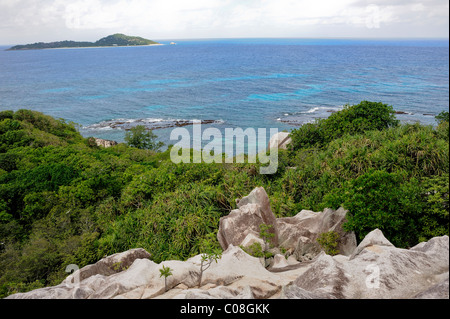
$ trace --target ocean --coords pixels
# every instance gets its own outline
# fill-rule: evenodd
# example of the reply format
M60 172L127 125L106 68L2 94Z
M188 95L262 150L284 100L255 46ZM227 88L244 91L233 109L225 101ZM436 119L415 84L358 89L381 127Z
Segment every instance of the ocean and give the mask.
M397 118L403 122L419 122L426 125L436 125L434 116L449 108L449 40L266 39L207 39L158 41L165 45L157 46L35 50L25 51L5 51L6 47L0 47L0 110L32 109L79 124L82 135L123 141L125 129L141 123L152 129L165 144L177 142L169 139L173 127L195 119L205 121L203 127L232 128L275 128L289 131L302 124L326 117L348 104L356 104L363 100L381 102L391 105L398 113Z

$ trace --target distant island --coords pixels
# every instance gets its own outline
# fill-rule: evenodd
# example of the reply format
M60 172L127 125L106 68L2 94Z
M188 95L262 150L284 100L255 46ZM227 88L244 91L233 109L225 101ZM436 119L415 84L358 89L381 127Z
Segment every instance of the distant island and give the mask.
M12 47L6 50L27 50L44 49L67 48L77 48L100 47L129 46L155 45L160 43L140 37L133 36L129 36L122 34L118 33L102 38L95 42L90 42L84 41L80 42L74 41L60 41L47 43L41 42L31 44L21 45L17 45Z

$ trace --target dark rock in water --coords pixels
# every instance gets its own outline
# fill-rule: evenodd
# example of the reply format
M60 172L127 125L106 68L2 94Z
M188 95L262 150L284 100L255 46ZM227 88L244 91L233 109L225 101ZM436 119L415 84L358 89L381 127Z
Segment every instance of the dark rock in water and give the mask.
M395 114L398 114L411 115L412 113L401 111L395 111Z
M295 120L283 119L278 120L283 123L285 123L289 125L295 126L299 126L303 125L303 123L299 121Z
M87 128L92 129L102 128L109 127L115 129L122 129L127 131L136 126L140 125L145 126L148 130L161 129L175 127L182 127L191 125L195 124L193 120L187 120L181 119L173 120L151 119L134 119L132 120L116 120L106 121L88 126ZM222 124L224 121L216 120L198 120L197 122L201 124Z

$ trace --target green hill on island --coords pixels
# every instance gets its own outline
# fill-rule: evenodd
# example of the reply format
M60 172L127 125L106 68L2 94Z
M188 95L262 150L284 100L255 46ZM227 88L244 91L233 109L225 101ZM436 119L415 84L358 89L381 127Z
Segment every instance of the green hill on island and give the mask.
M143 45L160 44L157 42L140 37L133 36L129 36L122 34L118 33L102 38L95 42L91 42L83 41L79 42L75 41L67 41L69 40L46 43L40 42L31 44L21 45L17 45L10 48L7 50L27 50L40 49L63 48L73 48L96 47L126 46L139 46Z

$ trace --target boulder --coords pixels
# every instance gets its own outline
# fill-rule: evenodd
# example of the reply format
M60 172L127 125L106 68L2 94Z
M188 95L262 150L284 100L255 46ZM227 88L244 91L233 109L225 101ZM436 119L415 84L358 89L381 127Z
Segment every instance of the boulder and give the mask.
M350 259L352 259L356 256L363 250L368 247L375 246L379 246L394 247L394 245L387 240L379 229L374 230L368 234L366 236L357 247L353 252L350 257Z
M256 187L249 195L244 197L241 199L236 201L237 207L240 208L250 204L255 204L259 206L261 213L261 217L264 224L270 225L274 225L276 220L275 216L271 210L269 197L263 187Z
M170 260L157 264L147 258L136 258L140 256L148 256L145 250L137 249L107 257L99 261L97 265L108 264L118 260L130 266L114 268L115 273L110 273L111 269L100 267L90 267L90 274L78 283L72 282L73 274L69 276L60 285L38 289L29 292L10 295L7 299L143 299L152 298L233 299L244 298L248 299L283 298L312 299L340 299L381 298L448 299L449 263L449 236L436 237L409 249L396 248L385 238L380 230L376 229L367 235L357 248L356 253L350 256L339 255L331 256L321 252L309 262L291 263L282 255L275 255L272 267L270 271L262 266L259 259L246 254L241 248L230 245L223 253L221 258L203 273L203 278L200 288L198 282L201 254L184 261ZM165 290L164 280L159 271L163 266L170 267L173 275L167 278L168 291ZM101 273L92 273L95 268Z
M294 258L300 262L307 261L314 259L322 250L320 246L317 241L309 237L301 236L298 239L298 241L293 254Z
M317 296L321 296L328 299L341 298L345 298L342 289L346 286L349 281L349 279L344 270L341 264L334 260L331 256L321 252L305 273L301 275L294 281L294 285L303 289Z
M141 248L136 248L123 252L114 254L106 257L94 264L86 266L80 269L75 271L72 275L68 276L63 283L68 284L74 284L80 281L88 278L93 275L99 275L108 276L119 272L131 266L136 259L150 258L152 255L145 250Z
M269 247L261 246L266 250L272 247L279 247L284 249L289 255L293 254L298 261L310 260L319 254L322 249L317 240L322 233L333 231L339 236L337 249L339 253L346 256L352 254L356 247L356 237L354 233L344 231L342 226L346 219L347 210L340 208L338 210L326 209L322 212L315 212L307 210L303 210L293 217L276 218L271 210L269 198L263 187L256 187L248 196L236 201L238 209L232 210L230 214L220 219L217 237L222 249L227 249L229 245L248 247L255 242L264 243L260 234L260 224L272 225L269 231L273 234Z
M97 146L104 147L106 148L111 147L118 144L118 142L111 140L102 139L98 138L94 138L94 141Z
M244 239L239 246L241 246L247 248L248 248L256 243L257 244L258 244L263 248L265 247L265 243L263 239L260 238L259 233L258 233L254 231L250 231Z
M414 296L414 299L449 299L449 274L448 272L442 275L443 279L428 289Z
M280 299L335 299L331 297L333 296L317 293L313 293L304 289L301 288L293 284L283 287Z
M293 217L278 218L276 221L276 227L278 234L279 246L289 250L293 250L297 260L309 260L318 255L321 250L321 248L317 242L318 237L323 233L333 231L339 235L337 250L343 255L350 255L356 247L356 235L352 232L347 232L343 230L342 226L346 219L347 211L342 208L334 210L328 208L321 212L315 212L307 210L303 210Z
M277 268L281 268L289 266L288 262L287 261L286 257L280 254L276 254L274 257L273 266L272 264L272 269Z
M268 144L268 149L275 148L275 147L279 149L287 149L287 147L292 141L291 136L290 138L290 133L286 132L278 132L271 137Z
M342 255L333 257L326 255L322 252L311 264L308 269L294 281L294 285L315 295L324 296L328 298L362 299L372 299L425 298L429 296L436 298L448 298L448 290L444 293L447 282L449 260L448 253L449 241L448 236L436 237L426 243L408 250L394 247L383 235L381 231L377 229L367 235L352 256L348 257Z
M449 299L449 236L436 237L408 249L397 248L385 237L381 230L375 228L356 246L355 234L344 231L342 227L347 213L343 208L337 210L325 209L322 213L303 210L293 217L276 219L270 208L269 198L263 188L255 188L249 195L237 201L237 208L220 220L217 239L224 250L220 259L203 272L200 288L198 282L202 255L197 255L185 261L169 260L157 264L149 259L151 255L144 249L138 248L108 256L95 263L77 270L58 285L10 295L7 299L139 299L162 298L222 299L253 298L343 299L404 298L427 299ZM248 247L255 243L265 244L260 235L260 224L269 224L274 235L271 247L264 247L265 251L273 254L274 258L255 258L244 252L239 246ZM340 254L333 256L327 255L316 241L319 235L332 230L339 234L338 249ZM171 268L172 275L167 278L167 290L159 271L163 266Z
M272 228L268 230L275 236L270 239L271 245L277 245L278 241L276 229L276 218L271 210L268 196L263 187L257 187L248 196L236 201L238 209L232 210L230 214L221 218L219 224L219 230L217 236L219 242L223 250L226 250L230 244L236 246L240 246L248 234L260 234L260 225L263 224L272 225Z

